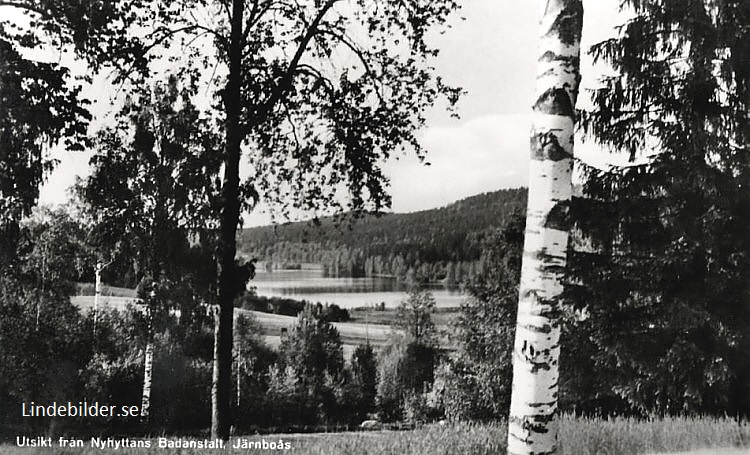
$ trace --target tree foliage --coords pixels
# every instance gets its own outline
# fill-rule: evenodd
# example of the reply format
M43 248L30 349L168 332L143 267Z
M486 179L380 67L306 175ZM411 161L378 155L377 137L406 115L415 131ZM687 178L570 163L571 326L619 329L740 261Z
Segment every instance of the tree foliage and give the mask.
M202 71L211 71L216 106L222 114L224 147L220 211L218 310L216 336L216 359L212 432L215 437L228 438L232 333L232 306L241 282L235 262L237 229L242 207L253 207L262 195L265 201L312 211L347 209L356 213L366 209L381 210L391 202L385 190L388 181L380 168L383 159L408 148L423 156L414 131L424 124L423 110L445 97L453 106L461 91L444 84L428 63L436 53L425 40L429 29L442 26L457 5L453 0L395 3L346 2L339 0L292 2L265 0L215 2L186 0L170 3L169 7L147 9L143 21L150 46L179 44L186 63L199 65ZM240 181L240 162L242 155L250 159L251 178ZM212 43L215 53L206 54L206 42Z
M369 414L375 410L375 404L377 389L377 359L374 351L371 345L367 344L357 346L352 356L351 363L351 383L354 389L351 395L353 399L352 407L354 408L354 415L355 423L358 423L367 418Z
M408 296L398 305L394 325L395 328L401 330L415 342L421 344L428 346L434 346L437 342L436 338L437 334L435 326L431 319L431 315L434 313L436 304L435 300L432 294L428 291L420 289L415 286L408 294Z
M10 255L19 233L18 222L25 216L29 215L38 198L40 185L45 174L51 170L54 164L45 154L50 146L65 139L69 148L80 149L86 133L85 123L89 120L89 115L80 99L80 86L74 89L68 87L68 70L57 65L27 60L4 38L0 28L0 147L2 151L0 158L0 233L4 242L0 247L3 254Z
M139 11L146 3L142 0L112 0L71 2L64 0L15 0L11 1L0 1L0 8L7 12L22 13L21 21L18 14L0 22L0 39L12 44L15 49L21 53L44 46L50 51L71 51L78 57L84 60L91 69L96 71L106 67L143 69L145 64L143 46L139 39L126 33L131 25L135 24L139 16Z
M277 365L278 371L288 376L292 372L296 402L292 406L295 411L289 410L295 418L284 423L289 424L313 423L318 424L325 423L327 419L335 420L340 403L336 399L336 388L344 381L345 375L342 343L338 332L332 325L316 315L311 305L299 314L297 324L291 332L282 337Z
M19 231L17 224L22 217L29 215L39 196L39 186L56 163L47 156L51 146L62 143L67 150L76 151L88 146L87 127L91 117L88 108L89 102L83 94L83 81L73 77L69 68L60 63L62 53L71 50L73 55L85 61L92 72L106 66L142 63L140 42L124 32L137 17L133 2L120 1L88 2L71 2L56 0L20 1L0 1L0 8L4 13L11 12L11 18L0 20L0 149L0 238L6 244L0 244L0 255L10 256ZM40 50L44 57L38 57Z
M377 397L377 406L380 419L385 421L418 420L422 418L423 396L432 386L434 379L434 372L439 359L439 355L436 330L431 318L435 308L435 301L430 291L420 290L416 285L398 307L396 320L392 327L396 330L387 344L379 354Z
M213 434L228 438L232 333L232 304L251 272L236 265L236 233L242 207L253 207L261 197L284 208L293 207L314 212L381 210L390 204L382 161L404 151L415 151L420 158L425 157L414 132L425 123L423 112L443 97L452 108L461 92L436 77L429 61L438 53L426 43L430 30L444 26L449 14L459 6L453 0L377 3L339 0L292 2L270 0L230 1L183 0L168 3L141 0L70 3L49 0L44 2L11 2L28 12L32 20L31 28L57 37L56 44L70 45L96 69L106 62L118 68L118 80L132 79L138 82L125 88L139 91L148 70L157 71L161 62L181 62L205 75L220 121L223 174L218 208L220 234L216 240L219 308L216 336L215 416ZM134 117L134 155L157 172L159 168L150 158L165 158L168 151L155 152L150 143L164 138L147 126L148 114ZM140 267L147 267L156 279L161 260L160 252L172 240L183 242L184 236L168 236L165 242L152 242L151 258L139 257ZM110 213L114 218L139 214L139 204L131 198L132 206L127 204ZM38 44L33 33L19 33L12 39L26 47ZM242 156L250 158L250 179L240 180L239 164ZM129 142L116 134L100 138L116 149ZM29 194L33 201L42 174L35 170ZM158 209L152 215L158 231L163 229ZM178 74L190 80L197 73L187 70ZM148 251L143 243L130 253ZM78 132L86 122L76 120L74 126ZM167 182L162 174L156 184ZM128 160L112 158L121 164Z
M271 388L269 384L270 378L269 369L273 368L278 354L266 345L261 334L262 330L259 324L250 313L242 313L235 319L235 340L234 359L236 380L235 389L234 412L235 426L245 431L265 425L273 425L269 418L281 404L273 402L274 397L269 394ZM282 402L285 397L277 396Z
M615 38L593 46L594 57L611 65L617 74L603 79L601 87L593 92L594 110L582 113L582 127L600 143L640 161L629 166L603 170L590 169L584 189L588 199L579 201L575 216L578 229L592 248L577 253L573 263L570 299L589 316L583 321L597 350L596 369L610 372L613 390L638 411L664 413L697 412L727 412L747 414L750 410L749 366L746 353L750 343L749 267L750 251L746 229L750 212L748 139L750 135L748 109L750 102L750 68L748 30L750 7L747 2L669 1L623 1L634 13Z
M80 244L83 228L63 211L41 211L21 226L19 240L15 248L18 254L11 263L11 267L3 267L0 271L0 342L0 395L4 404L0 410L4 424L27 425L18 412L21 402L64 400L82 390L82 381L78 374L85 366L92 353L92 333L86 320L70 302L69 297L73 290L72 281L77 278L76 261L86 255ZM50 420L36 421L40 428Z
M500 418L506 416L510 400L512 373L512 353L518 296L525 218L523 210L516 210L501 231L496 231L484 241L484 268L466 286L470 297L462 304L460 313L454 324L458 353L450 358L441 378L444 383L444 406L447 417L453 419L481 419Z
M86 213L93 220L92 242L98 245L102 257L112 256L121 270L133 270L137 282L146 275L158 280L162 275L176 280L189 274L196 286L200 283L211 288L211 258L217 226L218 182L221 141L212 131L213 123L200 113L193 100L198 88L195 80L181 81L174 76L131 95L117 117L117 123L100 131L96 139L97 154L92 157L93 173L78 185L78 193L85 203Z
M177 45L184 36L185 51L194 63L209 71L216 63L225 66L213 81L217 85L224 115L237 115L239 137L242 143L254 145L245 151L253 166L253 176L243 187L243 195L253 201L256 189L265 200L312 210L345 204L356 210L387 207L389 199L384 190L385 177L380 167L381 160L406 148L415 150L423 156L413 131L424 123L422 111L443 96L454 104L461 91L443 83L427 62L438 52L427 44L426 35L429 30L442 26L457 5L452 1L373 4L361 1L347 2L336 0L294 3L258 0L220 4L196 1L173 2L169 8L153 9L144 21L150 31L148 38L162 45ZM346 183L350 195L349 204L334 197L341 183ZM228 100L227 84L235 77L240 98ZM188 46L190 37L204 36L216 47L215 55L206 54L206 40L197 40ZM241 19L234 32L231 26L233 19Z
M93 225L90 237L98 250L98 258L112 258L114 272L125 271L138 283L139 297L149 313L149 331L146 343L151 346L154 333L164 332L170 309L180 310L179 333L171 334L179 341L187 341L192 333L204 323L207 304L215 302L217 268L214 256L218 226L217 212L219 193L218 173L221 161L221 140L213 131L214 123L199 111L193 102L198 88L196 77L181 80L174 76L151 87L146 85L131 93L118 115L116 124L102 129L96 139L97 154L90 160L95 169L85 182L79 182L78 191ZM169 362L174 368L185 369L188 364L175 361L181 357L188 363L189 353L180 347ZM239 269L237 288L242 289L252 271L249 266ZM166 368L161 364L155 372Z
M87 231L82 223L74 218L65 208L56 208L38 207L33 214L22 223L22 237L17 250L21 257L20 271L31 283L36 283L40 291L51 290L62 295L68 295L72 293L74 282L92 278L93 251L88 243Z
M419 396L428 391L432 385L434 378L434 372L438 359L437 349L433 346L423 344L406 335L397 334L389 342L380 352L378 358L378 380L376 401L379 420L387 422L402 421L408 416L406 414L414 397Z

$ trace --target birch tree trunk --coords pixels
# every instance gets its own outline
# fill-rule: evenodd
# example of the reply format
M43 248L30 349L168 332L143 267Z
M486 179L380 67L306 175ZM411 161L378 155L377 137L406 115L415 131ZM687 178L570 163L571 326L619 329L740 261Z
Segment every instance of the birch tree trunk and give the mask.
M150 422L150 411L153 369L154 340L153 331L153 309L147 306L146 310L148 319L146 341L144 364L144 375L142 391L142 396L141 413L140 417L142 423L147 424Z
M531 158L526 228L513 359L513 386L508 429L508 454L549 454L557 452L557 410L560 343L560 297L566 262L569 221L568 213L572 187L571 182L576 99L580 79L579 58L583 8L581 0L541 0L540 42L531 143Z
M145 350L144 369L144 380L142 394L141 416L141 421L147 424L150 419L150 403L152 384L153 358L153 354L154 348L153 343L150 339L147 343Z

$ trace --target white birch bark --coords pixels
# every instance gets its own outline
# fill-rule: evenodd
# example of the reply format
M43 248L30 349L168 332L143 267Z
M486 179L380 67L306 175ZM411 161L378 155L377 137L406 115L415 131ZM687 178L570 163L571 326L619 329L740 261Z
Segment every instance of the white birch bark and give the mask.
M558 447L557 434L558 362L560 350L559 298L562 291L562 279L566 264L569 221L568 213L572 187L571 181L576 98L580 79L579 66L580 39L583 13L582 0L541 0L540 41L533 123L531 135L531 158L526 228L513 359L513 386L508 429L508 454L554 454Z
M95 294L94 299L93 322L93 329L94 337L96 337L97 324L98 318L98 307L102 289L101 273L103 268L102 262L97 262L95 270Z
M154 337L153 333L154 327L154 316L153 309L149 306L146 308L148 320L144 364L144 376L142 393L141 416L142 423L148 423L150 419L150 402L152 386L154 347ZM151 301L154 297L155 293L152 290L151 297ZM150 301L146 304L150 305L154 302Z
M144 376L141 411L141 420L144 422L148 422L150 415L150 402L152 383L153 357L154 346L152 341L150 339L147 343L145 350L144 369Z

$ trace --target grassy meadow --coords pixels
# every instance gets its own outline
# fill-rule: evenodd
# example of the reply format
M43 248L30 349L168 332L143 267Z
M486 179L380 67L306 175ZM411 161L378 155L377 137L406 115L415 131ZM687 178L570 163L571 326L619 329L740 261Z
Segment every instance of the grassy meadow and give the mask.
M750 424L724 418L670 418L654 420L642 420L626 418L604 419L577 418L566 416L561 419L560 427L561 453L570 455L607 454L659 454L689 452L699 454L733 454L750 453ZM291 453L322 455L337 454L401 454L422 455L445 454L479 455L505 453L506 424L478 424L460 423L443 425L433 424L409 431L378 431L339 433L252 435L233 438L230 447L238 438L249 441L286 442L291 443ZM69 454L142 455L153 451L166 455L196 455L210 452L233 454L280 452L286 451L239 448L222 451L207 449L107 449L91 448L86 441L87 447L74 449L54 447L50 449L19 448L10 443L0 447L0 453L10 455L64 455Z
M349 359L358 345L368 343L376 347L385 345L392 331L390 326L359 322L343 322L331 324L338 330L341 340L345 358ZM281 329L291 330L297 323L296 317L238 309L234 309L238 314L251 313L261 327L266 344L273 348L277 348L281 342Z
M397 317L397 309L389 307L379 311L369 307L358 307L349 309L352 322L386 325L390 325ZM431 320L437 328L445 328L457 317L460 312L459 308L453 307L441 307L436 309L431 315Z
M332 323L339 332L343 344L353 348L360 344L367 342L375 346L380 346L385 344L391 332L390 324L395 316L395 312L389 313L390 318L376 321L370 321L363 319L358 319L351 322ZM235 308L236 314L252 314L261 327L264 336L269 345L274 346L278 345L279 339L282 329L291 330L297 322L297 317L247 310ZM99 305L102 310L111 309L122 311L129 304L134 304L136 299L134 296L127 296L123 291L117 295L102 295ZM94 296L87 295L83 296L71 296L71 302L86 312L94 307Z
M127 297L134 299L136 298L136 290L129 288L119 287L102 284L102 296ZM76 295L81 296L93 296L95 292L95 283L76 283Z
M392 333L391 324L398 318L396 308L388 308L384 310L375 310L371 308L355 308L349 310L352 318L350 322L343 322L333 323L340 335L346 359L350 357L357 345L368 343L376 347L385 345ZM253 315L260 326L266 343L273 348L278 347L282 329L292 330L297 321L296 317L247 310L235 308L237 314L247 313ZM134 304L136 300L135 290L105 286L99 304L101 309L124 310L128 304ZM441 334L440 343L443 348L450 349L450 342L445 334L449 324L458 314L458 308L438 308L431 317L436 327ZM86 283L78 285L78 295L71 296L71 302L86 312L94 307L93 284Z

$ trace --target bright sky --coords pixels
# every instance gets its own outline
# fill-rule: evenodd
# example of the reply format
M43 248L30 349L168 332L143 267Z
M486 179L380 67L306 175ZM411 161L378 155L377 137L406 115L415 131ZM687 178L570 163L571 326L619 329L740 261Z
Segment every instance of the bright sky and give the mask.
M429 113L427 126L420 134L422 144L428 152L429 166L423 166L414 156L406 156L385 164L390 178L394 212L407 212L437 207L477 193L527 185L530 114L534 88L537 35L537 2L510 0L472 0L467 2L453 22L453 27L435 40L435 44L441 51L436 67L449 83L465 88L468 92L459 105L460 120L452 119L439 108ZM53 155L61 162L41 190L41 204L65 203L68 198L66 189L72 184L76 175L87 176L90 154L56 151ZM585 0L583 48L614 35L614 26L622 22L622 16L618 14L618 0ZM593 68L590 59L583 57L582 62L582 89L594 87L601 68ZM245 226L266 224L271 220L266 210L245 217ZM598 161L604 160L591 144L577 145L577 154ZM90 97L104 100L106 88L94 87ZM585 103L583 90L579 105Z

